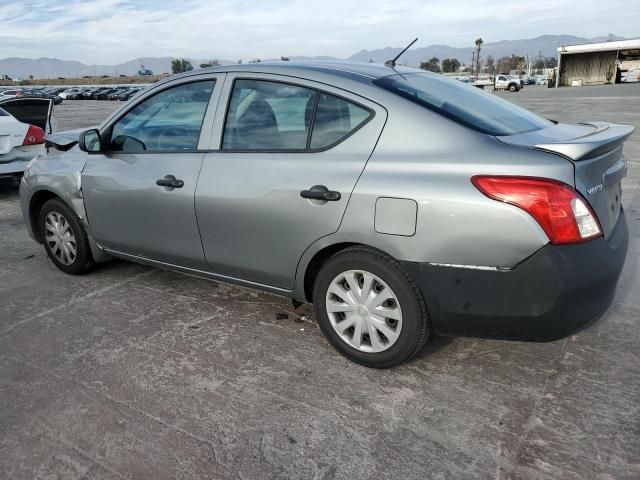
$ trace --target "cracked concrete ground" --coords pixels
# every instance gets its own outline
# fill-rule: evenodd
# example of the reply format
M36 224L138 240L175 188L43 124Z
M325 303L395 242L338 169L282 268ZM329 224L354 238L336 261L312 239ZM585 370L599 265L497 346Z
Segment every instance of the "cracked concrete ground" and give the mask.
M363 478L618 479L640 479L640 369L640 131L624 147L631 166L624 182L624 202L630 227L630 250L614 304L600 322L573 337L553 343L535 344L468 339L435 338L413 362L391 370L375 371L350 363L336 353L323 338L307 305L296 315L287 299L122 262L113 262L84 277L70 277L53 268L42 248L26 236L15 188L0 187L0 477L8 479L59 478L121 479L208 478L268 479L273 478L358 479ZM640 85L551 90L535 86L504 97L560 121L609 120L640 125ZM61 129L98 124L113 107L112 102L66 102L57 109ZM288 319L275 319L285 311Z

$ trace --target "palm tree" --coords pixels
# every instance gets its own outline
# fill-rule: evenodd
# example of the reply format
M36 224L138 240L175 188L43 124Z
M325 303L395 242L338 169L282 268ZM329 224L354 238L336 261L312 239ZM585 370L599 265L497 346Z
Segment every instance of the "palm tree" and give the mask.
M475 58L476 62L476 74L477 76L480 72L480 57L481 45L483 44L483 40L482 38L478 38L475 40L476 52Z

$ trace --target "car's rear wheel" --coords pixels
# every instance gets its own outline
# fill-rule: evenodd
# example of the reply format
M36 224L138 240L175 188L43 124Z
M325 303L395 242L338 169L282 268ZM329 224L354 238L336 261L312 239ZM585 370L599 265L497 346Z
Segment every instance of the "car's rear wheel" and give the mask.
M76 275L87 273L94 265L86 232L74 212L59 199L49 199L40 210L39 219L40 234L49 257L56 266L65 273Z
M353 361L369 367L386 368L395 366L409 359L419 351L429 338L431 330L425 303L421 293L398 262L387 255L376 250L363 247L352 247L337 253L324 264L315 280L313 297L316 316L322 331L331 344L343 355Z

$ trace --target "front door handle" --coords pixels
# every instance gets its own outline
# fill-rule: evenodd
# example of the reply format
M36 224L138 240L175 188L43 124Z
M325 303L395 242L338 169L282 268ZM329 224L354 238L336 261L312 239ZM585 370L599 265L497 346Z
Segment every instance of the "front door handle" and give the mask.
M166 175L165 177L156 181L156 185L164 187L173 188L181 188L185 185L183 181L175 178L175 176L171 175Z
M302 198L317 200L326 201L338 201L342 198L340 192L336 191L331 191L323 185L315 185L308 190L304 190L299 193Z

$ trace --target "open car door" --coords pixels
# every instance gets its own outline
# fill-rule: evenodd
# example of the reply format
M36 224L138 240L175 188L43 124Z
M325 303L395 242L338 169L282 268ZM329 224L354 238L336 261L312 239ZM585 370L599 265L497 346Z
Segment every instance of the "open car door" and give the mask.
M42 98L21 97L19 98L13 98L0 101L0 107L19 121L23 123L34 125L43 129L47 135L53 133L54 127L53 111L54 103L52 99Z

